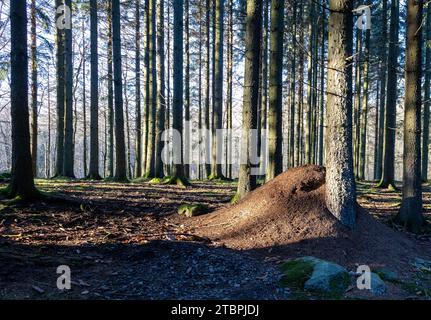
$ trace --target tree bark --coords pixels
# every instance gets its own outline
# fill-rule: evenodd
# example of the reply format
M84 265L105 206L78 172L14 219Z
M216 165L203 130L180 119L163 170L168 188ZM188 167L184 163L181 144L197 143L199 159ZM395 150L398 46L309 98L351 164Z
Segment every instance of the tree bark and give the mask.
M266 180L268 181L274 178L283 171L282 138L282 90L283 56L284 15L284 0L271 0L271 18L270 43L269 82L269 100L268 123L268 139L269 159Z
M165 93L165 74L164 70L165 66L164 57L165 53L164 48L164 0L158 0L157 11L157 17L158 21L157 30L157 58L158 62L157 67L157 112L156 147L155 170L155 176L159 178L163 177L164 175L163 169L162 154L165 144L162 140L162 134L165 129L165 110L166 106Z
M34 185L32 162L30 147L29 111L28 100L28 68L27 45L27 20L26 1L10 1L11 45L11 109L12 131L12 178L8 190L8 196L13 198L18 197L23 200L28 200L32 199L38 195Z
M57 46L56 59L56 69L57 73L56 78L57 93L56 102L57 114L56 153L56 160L55 175L56 177L64 175L64 124L65 102L65 54L64 31L65 30L57 27L56 32L56 42ZM65 3L61 0L56 0L55 4L57 9L58 8ZM57 12L55 22L59 21L62 14Z
M241 143L240 165L238 186L236 198L241 199L249 192L253 190L256 186L256 173L251 170L257 168L255 163L253 163L251 156L256 154L256 147L251 140L252 130L257 130L257 117L259 94L259 61L262 26L262 2L259 0L247 0L247 11L245 43L245 50L246 48L245 59L244 87L243 100L243 121Z
M120 0L112 0L112 20L113 42L113 56L114 78L115 109L115 138L116 146L115 150L116 156L115 175L114 179L117 181L127 181L126 157L125 142L124 126L122 78L121 38L120 15Z
M222 150L222 144L217 137L217 130L222 129L223 96L223 51L224 15L224 0L215 0L215 18L214 25L215 29L214 50L215 54L214 59L214 88L213 121L212 144L212 166L211 179L222 179L224 178L222 170L221 160Z
M91 46L91 90L90 123L90 160L89 173L88 177L91 179L100 180L101 178L99 171L99 141L98 132L99 126L98 124L99 112L98 98L99 100L98 77L98 13L97 0L90 0Z
M140 0L136 0L135 5L135 98L136 100L135 113L135 176L140 178L142 175L142 125L141 102L141 53L140 51L141 47L140 43L141 39L140 22L141 24L140 15L140 8L141 2Z
M354 228L356 221L356 198L355 181L353 171L352 142L352 69L351 64L352 50L353 16L352 11L353 1L347 0L330 0L328 51L328 81L327 114L326 157L326 204L329 211L345 226L349 228Z
M430 124L431 88L430 89L431 83L431 4L428 3L426 14L426 34L425 38L426 40L425 45L426 49L425 68L424 98L423 132L422 157L422 181L424 182L428 181L428 170L429 148L429 128Z
M421 95L422 39L422 33L420 29L422 21L423 1L408 0L407 5L407 31L406 50L405 83L404 122L404 143L403 166L403 179L402 202L400 210L395 220L409 231L417 233L420 232L425 221L422 211L421 162L421 107L422 99Z
M385 117L384 138L383 169L382 176L378 187L385 188L395 189L394 178L395 146L396 120L397 87L398 48L398 37L399 9L398 0L393 0L391 3L391 10L390 33L387 67L387 80L386 103Z
M112 27L112 1L108 1L108 8L107 13L108 19L108 36L107 34L108 41L107 58L108 66L107 70L108 96L108 114L109 130L108 135L109 139L108 148L108 177L113 179L114 175L114 123L115 119L114 108L114 103L113 80L113 50Z
M32 164L34 176L37 177L37 169L38 147L38 85L37 55L37 47L36 14L36 0L32 0L31 5L31 67L31 72L32 84L31 91L32 103L31 107L32 111L31 138L31 144Z
M388 6L387 4L388 0L382 0L382 16L381 21L382 25L381 30L381 35L380 52L379 57L381 62L380 69L380 94L378 114L378 142L376 146L375 159L375 170L374 179L377 180L382 177L383 157L384 130L385 112L386 89L387 71L387 43L388 39L387 32L387 10Z
M74 134L73 115L73 66L72 23L70 20L70 28L65 29L65 105L65 112L64 119L65 117L64 130L64 161L63 176L70 178L74 178L74 145L73 138ZM65 0L65 4L69 9L72 16L72 7L71 0Z

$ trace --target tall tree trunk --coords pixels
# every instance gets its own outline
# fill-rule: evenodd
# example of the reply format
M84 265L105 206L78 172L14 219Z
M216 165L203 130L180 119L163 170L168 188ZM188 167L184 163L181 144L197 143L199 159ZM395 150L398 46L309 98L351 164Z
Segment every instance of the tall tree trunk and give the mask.
M305 125L304 131L305 141L305 162L309 165L312 161L312 140L311 136L312 126L312 90L313 80L312 82L313 74L313 50L314 24L314 1L309 1L308 41L307 64L307 80L308 84L307 89L307 99Z
M326 14L324 8L322 8L321 17L321 50L320 56L321 62L320 69L320 106L319 129L319 146L318 165L324 165L324 121L325 101L324 96L325 98L325 44L327 36L326 31L326 23L325 25Z
M150 72L149 68L150 50L149 46L150 46L151 39L149 29L150 31L149 0L145 0L145 35L146 33L145 40L144 58L145 70L145 103L143 137L143 145L142 168L143 172L142 173L144 178L147 177L147 169L148 163L147 164L148 157L148 153L150 136L149 129L150 131L149 125L152 115L150 105Z
M174 0L174 33L173 74L174 83L173 84L173 104L172 108L173 116L173 121L172 126L175 134L180 138L183 136L183 59L183 33L184 29L183 22L183 0ZM179 143L179 141L175 141L173 147L173 156L174 160L173 167L173 176L170 182L182 185L188 184L184 175L183 154L183 143Z
M115 147L116 155L115 178L116 181L127 181L126 156L124 125L122 81L121 35L120 16L120 0L112 0L112 12L113 50L114 83L115 105L115 135L116 149Z
M162 134L165 128L165 110L166 106L165 93L165 74L164 70L165 66L164 57L165 53L164 48L164 0L158 0L157 9L157 17L158 21L157 30L157 58L158 62L157 67L157 115L156 119L157 124L156 135L156 147L155 170L155 176L159 178L164 177L163 169L162 152L165 145L162 140Z
M8 190L8 197L18 197L24 200L30 200L38 195L34 185L32 163L30 148L29 109L28 102L28 68L27 45L27 20L26 1L10 1L11 45L11 109L12 131L12 178Z
M391 13L389 45L387 68L387 80L386 103L385 117L384 138L383 169L382 176L378 187L395 189L394 178L395 146L396 120L397 86L398 49L398 37L399 9L398 0L392 0L391 5Z
M204 121L205 137L205 176L210 178L211 172L211 165L210 167L211 159L211 146L210 141L211 137L210 130L210 71L210 58L211 54L210 47L210 21L211 11L210 0L206 0L206 55L206 60L205 91Z
M351 63L352 51L353 16L352 11L353 1L347 0L330 0L328 52L328 85L327 108L326 163L326 205L330 212L346 227L353 228L356 222L356 190L353 169L352 144L352 71Z
M64 29L57 27L56 32L56 42L57 46L56 59L56 72L57 70L56 79L57 94L56 101L57 117L56 150L56 159L55 176L64 176L64 125L65 103L65 56ZM56 0L55 4L57 9L64 4L64 0ZM57 11L55 23L57 23L62 17L62 13Z
M368 119L368 99L369 91L368 93L369 71L369 62L370 40L370 29L366 30L365 38L364 57L363 70L362 93L363 91L362 100L360 122L361 133L360 138L359 168L358 177L361 180L365 180L366 154L367 125Z
M261 75L260 75L259 100L257 130L257 151L260 158L260 167L261 171L259 176L265 179L266 171L266 147L264 151L263 149L267 144L268 135L262 136L263 131L267 129L268 125L268 55L269 25L269 18L270 0L264 0L262 5L263 7L263 16L262 39L260 62ZM267 139L264 142L263 139Z
M107 75L108 87L108 116L109 128L108 159L108 177L113 179L114 175L114 123L115 119L114 108L114 103L113 80L113 50L112 27L112 13L111 15L112 7L112 1L110 0L108 3L108 20L108 48L107 52L108 62L108 71Z
M223 56L224 10L224 0L215 0L215 19L214 26L215 30L214 49L215 54L214 59L214 93L213 91L214 99L213 111L212 154L212 166L211 179L223 179L221 160L222 150L222 143L221 139L218 139L217 130L222 129L223 96Z
M270 180L274 178L283 171L282 142L282 82L283 60L283 46L284 24L284 0L271 0L271 25L270 38L269 89L269 104L268 123L269 135L268 139L269 159L267 174L266 179Z
M361 102L362 68L361 64L362 60L362 29L357 28L356 33L356 45L355 82L354 105L353 123L354 131L353 147L354 152L353 156L354 162L354 171L356 176L358 175L359 167L359 159L360 137L361 109ZM359 5L363 1L358 1Z
M421 162L421 107L422 99L421 95L422 59L422 33L420 30L422 22L423 1L408 0L407 5L407 30L406 51L405 84L404 121L404 144L403 167L403 179L402 202L400 210L396 218L397 222L402 225L408 230L416 233L420 232L425 221L422 211Z
M233 57L234 59L233 52L233 0L229 0L228 19L228 67L227 76L228 80L227 87L227 131L228 129L226 152L226 174L229 179L232 179L232 143L233 135L232 137L233 121Z
M166 100L165 123L165 130L169 130L171 127L170 119L171 107L171 86L170 82L171 78L171 30L170 26L171 16L170 12L171 5L171 1L168 0L167 3L167 58L167 69L166 90L167 88L166 96ZM170 148L166 148L166 162L165 167L166 173L169 177L171 174L171 170L170 159L171 157Z
M425 35L426 43L425 41L426 47L425 72L424 95L424 105L423 128L422 161L422 181L425 182L428 180L428 170L429 148L429 128L430 124L431 88L430 89L431 83L431 5L429 2L427 6L426 17L426 37Z
M65 74L66 72L65 81L65 116L64 130L65 134L64 139L64 176L71 178L75 178L74 171L74 148L73 137L74 131L73 118L73 66L72 25L72 21L70 21L70 28L65 28ZM65 0L65 4L72 13L72 7L71 0Z
M148 0L148 15L149 21L148 38L149 42L147 45L149 49L149 58L147 67L147 71L149 78L149 84L147 93L149 105L148 109L148 132L147 149L146 172L146 178L155 178L155 154L156 118L157 97L156 52L156 0Z
M48 117L47 132L48 130L47 137L47 152L46 173L46 179L49 179L51 176L51 96L50 77L48 72L47 79L47 91L48 99L47 103L48 107Z
M197 175L198 179L202 179L203 175L203 166L201 165L202 159L202 147L201 145L203 140L202 131L203 127L202 118L202 68L203 70L202 61L202 47L203 43L202 40L203 36L202 27L203 6L202 1L198 3L199 9L199 32L198 47L199 45L198 52L198 143L199 147L198 154L198 162L197 171L198 169Z
M135 124L135 177L142 177L142 126L141 105L141 61L140 44L141 40L140 25L140 8L141 2L140 0L136 0L135 5L135 100L135 117L136 115Z
M375 170L374 179L377 180L382 177L383 157L383 152L385 117L386 86L387 59L387 43L388 39L387 32L387 8L388 10L387 0L382 1L381 33L379 58L380 60L380 94L378 116L378 142L376 146L375 166Z
M303 164L302 158L303 144L303 104L304 82L304 55L303 50L299 50L299 57L298 62L299 66L298 71L298 91L297 110L296 141L296 167ZM304 6L304 2L300 1L299 15L298 20L298 26L300 30L299 39L298 43L303 44L304 42L304 31L303 24Z
M295 105L296 107L296 57L297 47L296 43L297 33L297 4L296 0L294 0L293 7L292 32L292 50L291 48L292 56L291 64L290 83L290 123L289 128L290 132L289 141L289 154L290 158L289 163L289 167L294 167L296 163L295 162L295 125L298 120L295 116L296 110Z
M189 25L190 23L189 0L184 0L184 9L185 13L184 20L184 41L185 57L184 94L184 130L183 134L184 146L184 173L187 178L190 178L191 146L191 127L190 120L191 122L190 113L191 106L190 103L190 36Z
M99 116L98 107L99 109L98 101L99 97L98 82L98 20L97 13L98 15L97 0L90 0L91 46L91 90L90 123L90 157L89 178L98 180L102 179L99 172L99 153L98 120Z
M32 0L31 5L31 70L32 84L31 91L32 103L31 107L32 111L31 138L31 146L32 162L33 172L35 177L37 176L38 140L38 103L37 99L38 93L38 82L37 59L37 48L36 13L36 0Z
M240 166L238 188L236 198L241 199L249 192L253 190L256 186L256 171L257 167L252 158L256 156L257 152L255 144L251 141L252 131L257 129L257 117L259 94L259 63L260 47L262 28L262 1L258 0L247 0L247 11L245 43L245 66L244 83L243 106L243 118L241 144Z
M88 139L87 134L87 108L86 103L87 105L86 84L86 53L84 48L82 52L82 74L83 80L82 78L83 94L82 98L83 124L83 161L84 177L87 177L88 172L87 163L87 143ZM86 32L85 23L85 19L82 19L82 32L83 40L82 47L85 48L86 47L85 36L85 30Z

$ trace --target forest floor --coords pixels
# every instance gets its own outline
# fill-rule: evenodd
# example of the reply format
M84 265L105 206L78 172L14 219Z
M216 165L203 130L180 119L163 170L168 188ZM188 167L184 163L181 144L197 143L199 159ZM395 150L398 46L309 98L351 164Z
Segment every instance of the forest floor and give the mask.
M297 297L287 288L282 288L279 284L282 275L278 267L280 259L270 254L266 256L249 250L236 250L202 236L191 233L183 221L188 218L179 217L177 212L180 205L197 203L205 205L212 210L228 205L235 192L235 183L221 182L193 182L192 187L186 189L175 186L136 183L122 184L107 182L47 180L36 180L38 188L46 192L52 192L70 200L64 203L40 202L27 206L0 201L0 299L249 299L291 299ZM378 219L391 226L390 219L397 211L401 202L400 192L375 190L372 183L360 183L358 187L360 204L367 209ZM431 274L422 274L400 285L398 290L391 290L385 298L427 299L431 290ZM70 266L72 282L71 290L57 290L57 268L60 264ZM425 207L428 217L431 211L431 188L427 185L424 191ZM431 243L431 233L413 237L419 246ZM308 295L299 297L315 298Z

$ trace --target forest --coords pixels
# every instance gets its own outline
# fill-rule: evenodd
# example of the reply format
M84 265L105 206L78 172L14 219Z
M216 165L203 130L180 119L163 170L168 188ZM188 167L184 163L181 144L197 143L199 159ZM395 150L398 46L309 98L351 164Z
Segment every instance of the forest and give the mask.
M429 300L431 296L431 188L429 167L431 87L431 2L423 0L0 0L0 300L402 300Z

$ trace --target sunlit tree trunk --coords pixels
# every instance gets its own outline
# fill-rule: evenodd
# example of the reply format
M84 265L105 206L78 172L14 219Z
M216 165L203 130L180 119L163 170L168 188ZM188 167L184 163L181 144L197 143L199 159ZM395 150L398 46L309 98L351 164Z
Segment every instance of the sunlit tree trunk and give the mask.
M212 149L212 154L211 179L218 179L223 178L222 168L220 156L222 155L222 143L217 138L217 130L222 128L223 95L223 56L224 10L224 0L215 0L215 17L214 26L215 30L214 49L215 54L214 59L214 89L213 96L214 94L213 115Z
M249 192L253 190L256 186L256 172L251 169L257 169L256 164L252 163L251 155L256 155L256 147L251 140L252 130L257 128L257 119L259 88L259 61L262 26L262 2L259 0L247 0L247 13L246 24L245 47L245 65L244 82L243 105L243 116L241 145L239 179L236 199L241 199Z
M147 93L148 95L149 108L148 113L148 132L147 149L146 172L146 178L155 178L155 146L156 142L155 138L156 134L156 119L157 97L157 80L156 57L156 0L148 0L149 4L148 8L149 12L148 16L149 20L148 38L149 42L148 44L149 50L149 59L147 67L147 72L149 75L149 84Z
M140 0L136 0L135 5L135 102L136 106L135 107L135 170L135 177L142 177L142 125L141 102L141 43L141 34L140 25L141 21L140 16L140 8L141 2Z
M349 0L330 0L330 6L328 38L328 87L327 106L326 163L326 204L329 211L346 227L353 228L356 222L356 193L353 169L352 144L352 71L351 65L353 29L353 15L352 11L353 1Z
M210 47L210 21L211 11L210 0L206 0L206 16L205 20L206 24L206 58L205 65L206 63L205 85L205 96L204 117L205 141L205 176L208 177L211 175L211 168L210 164L211 154L211 144L210 142L211 136L209 132L210 128L210 65L210 58L211 54Z
M269 159L266 180L270 180L274 178L283 171L282 139L282 82L283 60L283 46L284 24L284 0L271 0L271 19L270 42L269 83L269 100L268 123L268 139Z
M165 128L165 110L166 106L165 93L165 73L164 69L165 67L164 36L164 0L158 0L157 9L157 17L158 21L157 26L157 97L157 113L156 120L157 124L156 133L156 146L155 169L155 177L160 178L164 176L162 157L162 152L165 145L162 140L162 134Z

